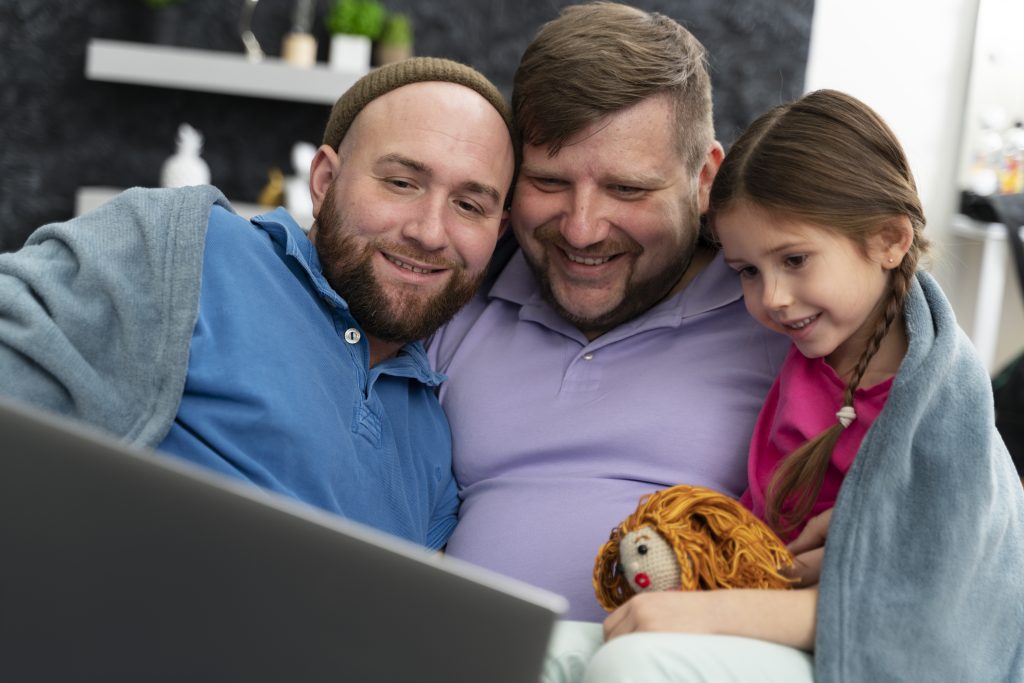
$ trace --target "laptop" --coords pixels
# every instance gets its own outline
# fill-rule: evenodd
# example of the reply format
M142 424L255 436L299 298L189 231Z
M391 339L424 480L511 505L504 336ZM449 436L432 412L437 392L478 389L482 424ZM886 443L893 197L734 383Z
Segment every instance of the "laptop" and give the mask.
M532 683L537 680L554 621L566 606L565 599L451 558L438 557L415 545L173 458L126 447L80 424L0 398L0 681L194 681L399 683L408 681Z

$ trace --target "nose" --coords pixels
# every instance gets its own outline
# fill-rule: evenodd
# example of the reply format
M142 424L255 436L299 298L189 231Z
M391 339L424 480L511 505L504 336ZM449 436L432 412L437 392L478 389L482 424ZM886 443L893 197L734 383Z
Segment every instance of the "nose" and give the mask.
M762 304L766 310L780 310L785 308L792 303L792 297L788 287L782 278L775 277L769 278L766 277L763 284L762 299Z
M436 252L444 250L448 245L448 206L446 198L431 198L415 207L410 207L412 213L403 224L401 233L403 238L412 243L425 252Z
M608 237L609 223L601 214L601 209L598 194L593 188L578 188L572 193L571 204L568 209L561 232L563 237L570 246L580 250L599 243Z

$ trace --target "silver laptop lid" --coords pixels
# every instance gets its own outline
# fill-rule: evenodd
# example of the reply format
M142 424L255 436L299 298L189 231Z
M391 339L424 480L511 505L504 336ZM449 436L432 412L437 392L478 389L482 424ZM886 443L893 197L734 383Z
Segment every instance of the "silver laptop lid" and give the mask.
M537 679L553 622L566 605L562 598L452 559L432 556L417 546L176 460L126 447L85 427L0 399L0 681L326 681L383 682L418 681L531 683Z

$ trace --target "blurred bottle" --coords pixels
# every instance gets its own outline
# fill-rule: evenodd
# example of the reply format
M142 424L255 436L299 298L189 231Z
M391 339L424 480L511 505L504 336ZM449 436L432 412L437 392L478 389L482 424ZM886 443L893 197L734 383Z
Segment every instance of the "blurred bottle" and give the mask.
M984 196L995 194L999 191L1000 179L1000 171L1002 167L1004 142L1001 133L1006 124L1006 114L1001 108L990 108L981 115L980 129L972 156L969 183L969 189L977 195Z
M313 17L314 3L310 0L296 0L293 10L291 31L284 36L282 48L282 57L284 61L296 67L307 68L314 66L316 62L317 42L311 31Z
M1006 130L1002 137L1002 161L999 176L999 189L1002 194L1020 193L1024 192L1024 121L1017 120L1014 125Z
M286 207L298 224L307 231L313 224L313 208L310 190L310 171L312 162L316 154L317 147L311 143L299 141L292 146L291 162L295 175L285 178L284 201Z

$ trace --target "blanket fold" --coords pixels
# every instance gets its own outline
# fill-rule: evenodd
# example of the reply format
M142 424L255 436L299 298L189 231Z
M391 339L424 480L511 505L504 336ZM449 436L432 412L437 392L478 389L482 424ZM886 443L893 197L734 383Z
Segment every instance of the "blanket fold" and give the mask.
M909 296L905 316L910 347L894 381L886 407L869 430L840 491L830 527L820 588L815 659L817 681L1024 681L1024 494L1007 452L995 429L990 380L935 280L920 272Z
M204 241L210 209L216 203L229 206L220 191L208 185L175 189L131 189L95 210L66 222L46 225L34 232L20 251L0 255L0 392L28 403L93 424L133 445L154 446L164 437L175 415L184 384L191 338L197 316Z

